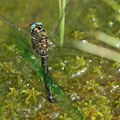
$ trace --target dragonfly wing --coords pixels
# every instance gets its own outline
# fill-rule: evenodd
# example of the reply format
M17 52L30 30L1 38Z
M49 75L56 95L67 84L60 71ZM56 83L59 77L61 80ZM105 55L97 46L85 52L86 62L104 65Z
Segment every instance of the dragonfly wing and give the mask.
M48 55L49 55L49 59L50 61L54 59L57 59L61 57L61 58L67 56L65 57L69 56L73 57L80 56L84 56L88 55L83 52L80 52L80 50L76 49L73 45L74 42L67 42L65 43L64 43L63 47L61 47L58 45L52 45L54 46L50 48L48 52L49 52Z

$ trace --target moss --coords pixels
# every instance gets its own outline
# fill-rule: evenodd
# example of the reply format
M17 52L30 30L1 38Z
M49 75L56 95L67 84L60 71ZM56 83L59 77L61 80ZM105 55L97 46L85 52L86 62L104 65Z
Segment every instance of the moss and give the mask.
M116 107L117 109L120 108L120 97L119 99L115 101Z
M78 108L84 115L84 120L88 119L95 120L99 120L103 119L106 120L110 120L112 117L111 112L111 108L109 106L110 102L109 101L106 97L102 96L91 96L88 101L83 100L80 102L78 102L79 106Z
M96 83L94 79L93 80L87 81L86 82L86 83L83 88L83 92L88 92L86 93L93 92L95 93L99 86L100 85Z
M101 66L96 66L94 67L93 68L93 73L98 74L96 75L102 76Z
M38 102L37 96L41 94L37 91L35 91L35 88L30 89L32 90L27 89L29 90L22 90L22 93L24 93L26 97L25 102L26 105L28 106L32 104L32 105L36 106Z
M80 39L84 39L86 35L86 33L82 30L74 30L71 35L72 38L77 40Z

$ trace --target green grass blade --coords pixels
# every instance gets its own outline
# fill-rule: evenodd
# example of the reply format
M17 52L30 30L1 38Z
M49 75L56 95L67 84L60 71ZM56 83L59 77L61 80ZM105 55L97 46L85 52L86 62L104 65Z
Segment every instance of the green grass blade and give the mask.
M118 12L120 12L120 5L114 0L103 0L103 1L113 8L115 10Z
M24 57L25 61L27 61L32 69L36 72L39 77L42 78L43 82L47 82L46 83L49 81L46 81L44 76L45 76L50 79L50 83L48 83L50 86L52 92L55 97L58 104L65 110L67 114L71 116L74 115L76 116L76 120L83 120L83 118L79 111L75 108L72 106L72 102L64 93L54 81L51 75L45 73L42 68L40 63L38 59L37 61L37 58L32 59L34 58L32 56L34 55L32 51L33 51L30 45L27 44L29 43L27 43L25 38L18 32L14 32L14 29L7 29L7 34L10 38L13 42L14 41L17 46L20 50L22 56Z
M74 47L81 50L91 54L99 56L105 58L115 61L120 62L120 54L117 52L113 50L108 49L101 46L96 45L88 42L84 40L85 41L78 41L74 42Z
M120 39L113 36L111 36L103 32L99 31L98 32L94 32L93 35L94 35L96 39L109 45L116 48L120 49Z

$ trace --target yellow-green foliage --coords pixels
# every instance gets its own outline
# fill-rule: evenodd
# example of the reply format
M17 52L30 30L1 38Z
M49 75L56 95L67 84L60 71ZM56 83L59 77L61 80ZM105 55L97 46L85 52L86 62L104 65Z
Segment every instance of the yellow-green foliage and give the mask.
M97 66L93 67L93 72L100 76L102 75L101 66Z
M29 115L28 117L32 115L34 115L35 109L32 108L35 108L31 106L36 106L38 105L38 101L37 96L39 96L39 92L35 90L35 88L30 89L28 88L27 90L23 89L22 91L18 90L17 90L14 88L10 88L10 90L6 96L6 98L3 105L2 106L0 110L0 116L1 114L0 119L3 120L19 120L22 116L20 115L23 115L24 118L27 118L28 113ZM30 111L28 110L31 109Z
M110 120L112 117L111 113L110 115L111 111L111 107L110 109L109 104L110 104L108 99L106 97L102 96L92 96L88 99L90 100L85 100L78 102L79 106L78 108L84 115L84 120L89 119L87 118L91 118L91 120L103 120L101 119L106 120Z
M71 35L74 39L79 40L80 39L84 39L85 35L86 35L84 31L80 30L74 30Z
M83 92L88 92L86 93L92 92L96 93L96 92L99 88L98 89L99 86L100 85L96 83L94 79L93 79L89 81L86 81L86 83L83 88Z
M116 108L120 108L120 97L119 99L115 101L116 107Z
M31 104L36 106L38 101L37 96L41 94L40 93L34 90L36 89L34 88L26 90L22 90L22 93L24 93L26 97L25 102L25 103L27 106L31 105Z

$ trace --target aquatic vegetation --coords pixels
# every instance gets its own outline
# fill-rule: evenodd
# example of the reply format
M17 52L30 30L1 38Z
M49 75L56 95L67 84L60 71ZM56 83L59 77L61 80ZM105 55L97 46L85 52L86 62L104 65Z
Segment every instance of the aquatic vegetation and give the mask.
M11 119L19 120L21 118L27 118L28 114L29 116L29 117L33 115L34 115L34 114L36 110L35 106L38 104L37 101L37 97L39 94L37 91L36 93L34 88L26 90L25 89L21 90L23 91L17 90L14 88L10 88L10 92L6 95L6 98L4 102L4 106L3 104L0 111L0 116L1 120L6 120L8 119L13 120ZM23 95L23 93L26 94L28 95ZM25 98L25 102L24 100Z
M96 10L94 8L90 8L89 10L88 8L88 14L87 12L86 18L88 21L89 25L92 25L90 26L93 30L93 28L97 28L99 25L100 24L99 21Z
M25 100L25 104L28 106L31 104L35 106L37 105L38 101L37 96L41 94L37 91L35 91L35 88L30 89L32 90L22 90L21 94L22 93L26 94L24 95L27 96Z
M59 0L59 6L60 18L61 22L60 23L60 45L62 48L64 39L64 34L65 20L65 12L66 4L66 0Z
M120 54L117 52L113 50L108 49L101 46L99 46L95 44L87 42L87 40L82 40L84 41L76 41L75 40L74 45L76 48L86 52L90 53L94 55L98 55L98 56L102 57L115 61L119 62L120 60Z
M43 81L42 70L40 64L40 58L36 56L32 49L30 44L30 40L20 32L18 32L10 28L1 21L0 22L0 37L1 35L0 42L1 42L0 47L0 119L3 120L52 120L100 120L120 120L120 83L120 74L120 57L119 50L115 48L110 47L112 44L118 48L119 39L119 23L116 19L116 10L118 11L120 7L115 7L120 2L116 1L112 8L111 0L106 0L102 1L94 0L70 0L68 6L66 21L65 36L64 41L68 41L68 43L71 43L69 49L65 48L66 50L65 52L63 47L57 52L66 53L66 57L62 54L56 57L57 53L56 51L53 57L50 53L50 60L49 64L50 76L52 80L51 87L54 94L57 102L53 104L49 103L46 96L45 90L43 86ZM58 10L58 1L54 0L52 2L48 0L41 1L37 0L35 1L25 0L17 1L11 0L10 6L6 1L1 1L5 6L0 5L1 7L1 13L11 21L13 21L15 24L28 31L28 24L36 20L42 22L47 30L48 33L50 33L57 23L59 19ZM54 35L54 39L57 43L58 38L56 33L56 35ZM76 50L73 49L74 45L78 45ZM74 53L74 55L67 55L68 51L70 53ZM48 6L49 7L45 7L47 2ZM14 14L12 18L10 14ZM91 37L91 32L94 33ZM82 41L78 41L79 38ZM13 5L16 3L16 6ZM105 44L103 43L108 42Z
M116 108L120 108L120 97L119 99L115 101L116 107Z
M97 88L98 90L99 84L96 83L95 80L89 80L91 81L86 81L86 85L84 85L83 90L85 92L90 93L88 92L92 92L96 93Z
M12 66L13 68L12 63L2 62L4 63L0 63L0 70L5 72L9 74L12 73L10 74L15 74L16 73L14 69L13 70Z
M102 90L99 84L97 84L95 80L89 80L91 81L86 81L86 82L82 90L82 91L85 95L83 100L79 101L77 101L78 107L79 110L82 111L83 115L84 113L84 120L91 118L91 120L99 120L103 119L106 120L110 120L112 117L111 113L111 109L109 105L110 105L110 101L104 96L103 96L98 92Z
M111 36L107 34L100 31L96 32L95 31L94 35L96 38L96 39L108 44L109 45L114 47L120 49L120 39L118 38L113 37L115 36Z
M102 75L101 66L97 66L93 67L93 72L100 76Z
M84 31L80 30L74 30L71 35L75 40L84 39L86 35L86 33Z
M18 100L20 99L19 95L19 91L14 89L15 88L10 88L10 93L7 94L7 98L4 102L4 104L1 108L1 112L0 115L1 113L0 118L3 120L11 119L9 120L14 119L18 120L20 110L21 104L19 104Z
M84 100L80 102L78 102L79 106L78 110L79 109L83 108L81 109L83 110L79 110L83 112L84 116L84 120L89 119L87 118L91 118L91 120L99 120L103 119L106 120L110 120L112 117L112 115L110 115L111 110L109 106L109 100L107 100L107 98L103 96L92 96L89 98L90 99L86 101Z

